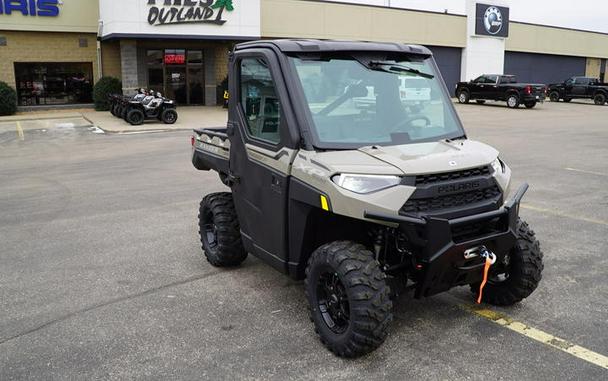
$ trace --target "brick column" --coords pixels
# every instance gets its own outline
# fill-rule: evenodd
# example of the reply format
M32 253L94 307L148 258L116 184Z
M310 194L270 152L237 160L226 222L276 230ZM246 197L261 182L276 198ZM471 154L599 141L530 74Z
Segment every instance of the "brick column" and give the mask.
M123 91L124 94L132 94L140 87L138 74L137 45L136 41L130 40L120 40L121 62L121 68Z

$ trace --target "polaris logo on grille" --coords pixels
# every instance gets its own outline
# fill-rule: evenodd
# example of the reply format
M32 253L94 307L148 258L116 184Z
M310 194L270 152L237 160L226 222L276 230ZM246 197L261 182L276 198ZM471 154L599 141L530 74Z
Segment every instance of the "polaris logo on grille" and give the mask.
M455 184L451 184L440 186L436 189L438 194L446 194L462 192L477 189L481 187L481 183L478 181L472 181L470 182L461 183Z

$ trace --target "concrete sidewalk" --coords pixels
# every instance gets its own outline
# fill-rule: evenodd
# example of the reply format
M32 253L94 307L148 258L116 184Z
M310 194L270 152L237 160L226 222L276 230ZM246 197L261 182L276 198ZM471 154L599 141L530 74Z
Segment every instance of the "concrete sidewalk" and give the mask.
M110 112L98 112L91 110L83 111L82 115L96 126L106 132L118 133L154 131L190 130L194 128L198 128L221 127L226 125L227 121L227 110L217 106L190 106L188 107L178 107L177 111L179 115L178 120L175 124L171 125L164 124L157 120L150 120L139 126L133 126L121 119L113 116Z
M0 117L0 129L11 130L16 130L44 129L56 126L91 127L95 126L108 133L125 133L134 132L188 130L195 128L221 127L227 124L227 110L217 106L191 106L178 108L179 119L174 125L168 125L156 120L150 120L139 126L133 126L121 119L115 117L109 112L99 112L92 109L83 109L25 112L10 116Z

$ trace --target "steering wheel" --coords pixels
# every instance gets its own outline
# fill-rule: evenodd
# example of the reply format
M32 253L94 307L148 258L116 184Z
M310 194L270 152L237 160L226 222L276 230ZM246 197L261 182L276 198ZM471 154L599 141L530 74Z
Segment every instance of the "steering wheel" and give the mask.
M399 122L392 127L391 131L394 132L400 128L401 127L406 126L410 126L414 127L411 124L412 122L418 120L422 120L426 121L427 126L431 124L430 120L427 116L423 115L416 115Z

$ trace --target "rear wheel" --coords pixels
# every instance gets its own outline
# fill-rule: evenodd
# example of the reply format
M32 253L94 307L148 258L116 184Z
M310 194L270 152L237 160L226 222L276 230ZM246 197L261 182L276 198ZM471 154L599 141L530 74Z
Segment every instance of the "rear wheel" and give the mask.
M510 108L518 108L520 104L519 96L515 94L509 94L507 98L507 106Z
M597 105L604 105L606 102L606 97L603 93L599 93L594 96L594 103Z
M486 101L484 100L476 100L476 103L481 104L485 104Z
M342 357L357 357L373 351L383 343L387 335L387 329L392 317L392 303L389 298L390 290L386 283L386 277L372 253L360 244L347 241L337 241L322 246L311 255L306 271L305 290L309 305L312 320L322 343L335 354Z
M497 263L491 267L488 282L483 291L482 301L493 305L506 306L515 304L529 296L537 287L542 277L543 265L543 254L534 232L525 221L517 220L517 240L515 245L502 263ZM480 283L471 285L471 289L477 300Z
M550 101L555 102L559 102L560 96L558 91L552 91L549 95L549 97Z
M161 114L161 120L166 124L173 124L177 121L178 117L176 110L172 109L165 109Z
M126 119L126 121L132 125L140 125L144 123L145 118L144 114L141 110L137 109L132 109L127 112Z
M247 253L244 249L240 233L240 228L231 193L224 192L207 195L200 204L199 215L199 233L204 253L209 263L217 267L230 267L239 265L246 259Z
M458 93L458 99L459 103L464 104L469 103L470 97L469 92L466 90L460 90Z
M537 103L535 101L531 101L529 102L525 102L525 104L524 104L526 108L530 109L535 107Z

